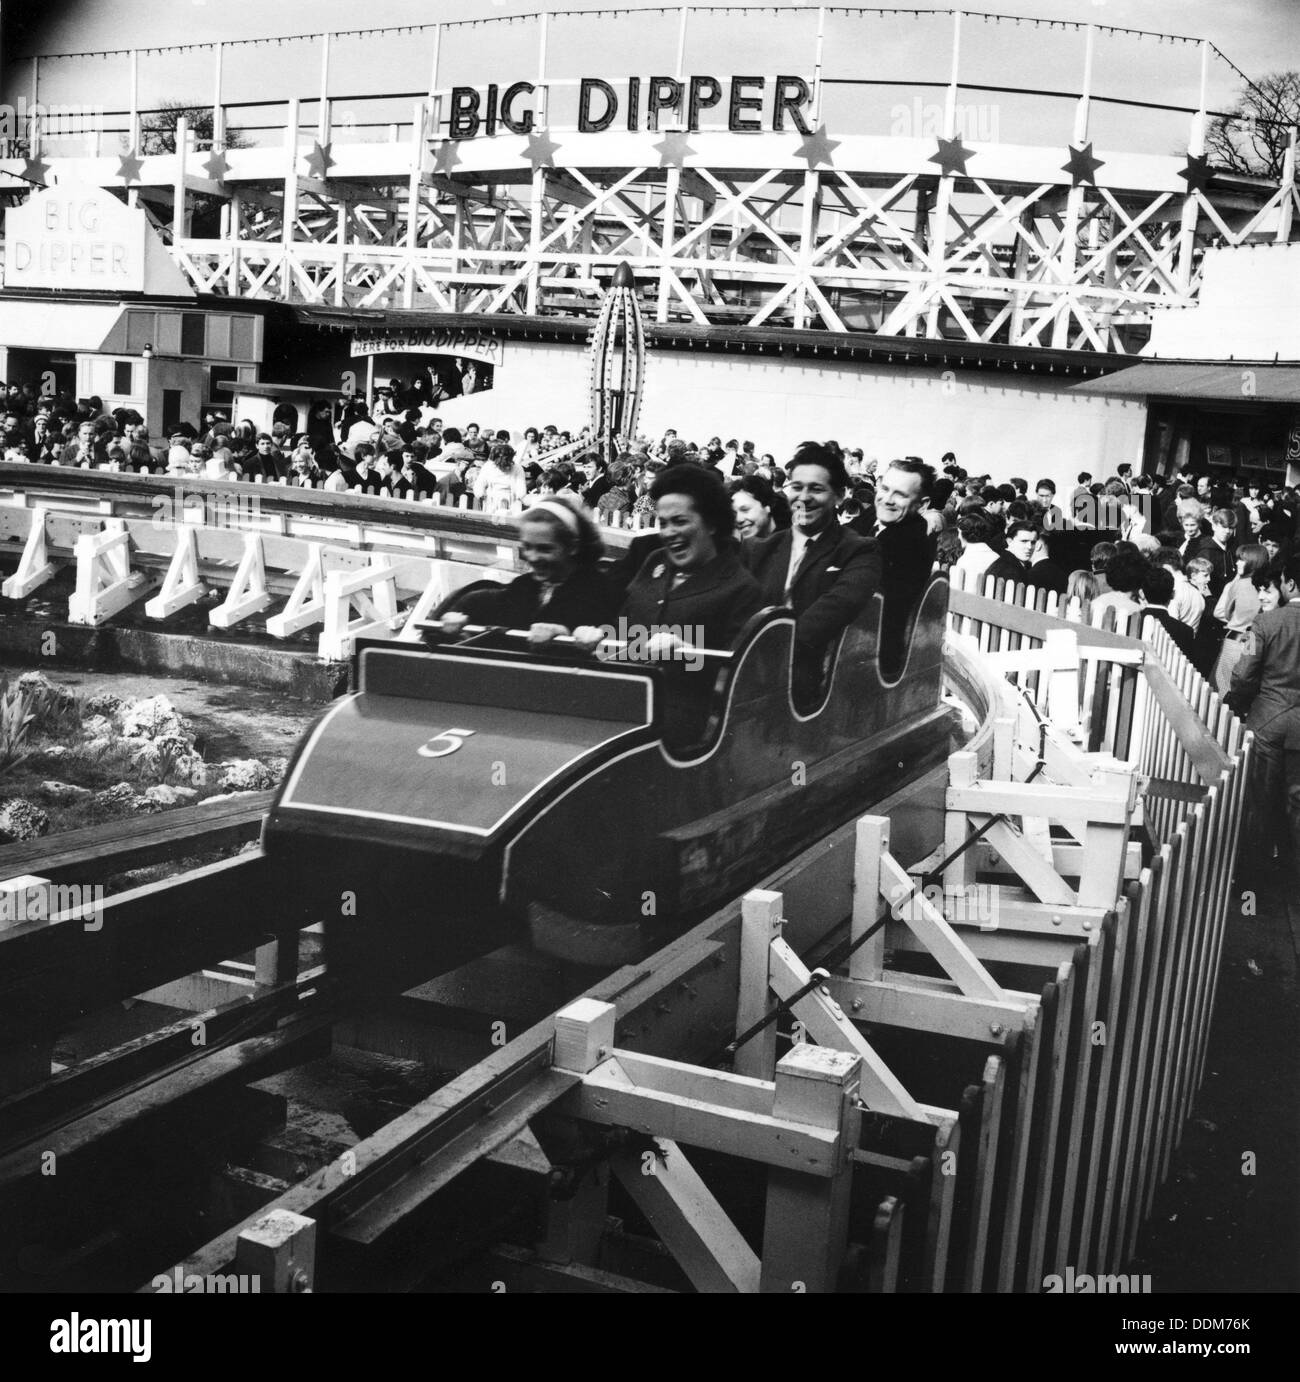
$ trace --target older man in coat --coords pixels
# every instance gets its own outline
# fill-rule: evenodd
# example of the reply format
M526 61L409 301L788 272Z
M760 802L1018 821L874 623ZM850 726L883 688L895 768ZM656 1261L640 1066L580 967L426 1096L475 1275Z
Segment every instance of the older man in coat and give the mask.
M1247 650L1234 669L1226 702L1245 719L1255 738L1255 762L1247 803L1247 819L1241 836L1245 846L1261 852L1256 862L1268 870L1274 842L1279 846L1279 864L1290 865L1291 884L1300 883L1300 557L1291 557L1281 571L1280 587L1287 604L1256 616Z

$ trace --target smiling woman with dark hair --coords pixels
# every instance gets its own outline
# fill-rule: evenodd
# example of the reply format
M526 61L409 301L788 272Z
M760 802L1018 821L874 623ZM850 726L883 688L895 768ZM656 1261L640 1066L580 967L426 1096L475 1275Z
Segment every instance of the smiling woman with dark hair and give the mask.
M729 496L717 472L683 464L662 472L651 485L650 496L654 503L663 547L649 554L629 585L621 613L628 624L660 631L662 637L700 648L729 649L751 615L764 603L758 585L741 564L733 535L735 518Z

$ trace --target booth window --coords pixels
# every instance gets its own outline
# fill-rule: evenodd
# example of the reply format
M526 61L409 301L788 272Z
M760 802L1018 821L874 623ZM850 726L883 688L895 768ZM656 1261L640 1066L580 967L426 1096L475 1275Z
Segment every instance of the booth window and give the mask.
M205 355L205 313L181 313L181 355Z
M113 393L117 396L130 396L134 395L133 362L119 360L114 362L114 372Z

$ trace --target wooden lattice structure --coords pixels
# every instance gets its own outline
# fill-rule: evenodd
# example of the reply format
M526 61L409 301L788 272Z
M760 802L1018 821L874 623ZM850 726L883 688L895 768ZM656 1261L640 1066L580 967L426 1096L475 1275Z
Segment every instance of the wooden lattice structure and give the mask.
M174 153L136 155L142 146L136 56L116 154L110 132L92 140L91 154L71 156L32 123L23 159L0 160L0 172L31 183L75 179L118 189L152 211L184 276L201 292L338 308L482 315L595 317L613 266L630 264L649 320L728 328L774 326L1031 347L1131 353L1146 341L1153 310L1194 304L1206 247L1290 239L1297 202L1294 136L1278 183L1212 171L1205 158L1210 67L1223 57L1208 41L1200 45L1201 81L1195 109L1107 95L1094 79L1094 45L1099 26L1078 26L1079 80L1050 95L1034 144L971 138L959 127L963 95L998 103L1022 93L1017 72L997 84L963 83L963 26L1001 16L950 17L948 82L919 82L943 100L940 127L889 135L852 133L827 119L834 95L885 84L879 77L829 76L828 14L870 18L885 11L816 9L806 128L741 134L682 119L654 130L583 132L564 124L559 102L578 83L547 73L547 15L540 15L531 131L449 139L453 74L438 54L455 25L423 26L432 59L428 91L378 141L352 117L336 122L330 86L330 35L321 36L320 95L270 100L269 146L227 147L238 109L223 102L221 45L217 43L211 139L199 146L181 121ZM1140 121L1154 111L1184 121L1187 154L1116 152L1093 135L1094 109L1107 100ZM710 6L680 9L676 79L682 79L688 26ZM842 69L855 74L875 55L864 47L861 63L840 54ZM734 10L737 25L771 12ZM773 61L799 62L773 40ZM200 204L214 229L195 229ZM888 77L907 90L906 73Z

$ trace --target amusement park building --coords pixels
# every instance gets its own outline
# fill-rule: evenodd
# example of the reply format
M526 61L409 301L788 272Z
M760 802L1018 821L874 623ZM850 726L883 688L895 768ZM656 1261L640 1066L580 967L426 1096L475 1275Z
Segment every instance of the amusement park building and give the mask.
M586 335L617 264L631 265L650 344L642 430L743 437L778 453L810 435L863 445L869 455L956 453L972 469L1054 476L1191 454L1279 465L1296 429L1280 367L1300 359L1284 284L1295 279L1295 144L1277 181L1216 171L1204 155L1207 124L1240 74L1212 44L1088 25L1059 25L1033 42L1069 45L1075 79L1036 91L1022 86L1010 17L916 13L944 70L912 76L915 46L881 43L879 10L780 12L748 73L721 72L720 46L696 41L718 16L689 5L660 19L669 51L629 48L638 75L590 75L570 17L535 15L523 26L533 50L485 73L479 20L475 60L455 55L469 25L421 25L393 38L428 53L427 89L341 97L329 63L356 34L293 40L320 49L321 89L239 100L222 68L222 44L188 45L216 58L204 140L182 119L167 152L147 152L139 74L149 55L132 54L119 108L72 137L40 113L40 97L72 64L62 55L31 61L32 116L0 162L8 202L0 347L33 350L30 297L45 297L50 322L111 301L131 310L124 340L72 320L54 335L80 360L77 388L126 402L107 375L141 355L136 308L161 291L233 322L205 334L204 354L175 350L188 403L216 397L213 369L273 370L275 382L346 388L422 371L473 370L492 390L449 400L446 421L579 427L587 382ZM1174 377L1117 373L1149 357L1217 358L1274 364L1264 393L1197 398L1172 422L1156 404ZM1133 78L1157 38L1198 63L1191 105ZM135 222L117 230L144 243L150 280L118 281L113 252L75 217L119 221L105 193ZM996 28L1000 63L970 62L971 27ZM1200 420L1228 401L1235 421L1207 454ZM612 10L583 22L617 28L633 19ZM267 333L240 336L245 315ZM1157 83L1173 59L1157 56Z

